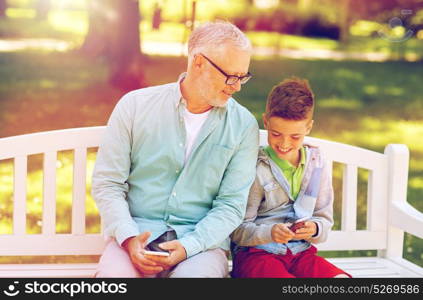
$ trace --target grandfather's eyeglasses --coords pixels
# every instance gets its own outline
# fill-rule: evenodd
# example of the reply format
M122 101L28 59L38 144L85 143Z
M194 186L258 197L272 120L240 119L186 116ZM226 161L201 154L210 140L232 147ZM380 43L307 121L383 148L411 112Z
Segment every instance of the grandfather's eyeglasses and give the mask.
M232 85L236 84L238 80L239 80L241 84L245 84L252 76L253 75L249 72L245 75L244 76L230 75L225 72L207 57L204 54L200 53L207 61L219 71L226 77L226 79L225 83L228 85Z

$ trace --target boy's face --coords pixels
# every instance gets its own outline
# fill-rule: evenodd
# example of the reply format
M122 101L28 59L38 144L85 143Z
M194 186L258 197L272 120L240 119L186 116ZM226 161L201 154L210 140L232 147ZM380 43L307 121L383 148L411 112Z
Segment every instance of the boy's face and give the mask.
M308 118L304 120L290 120L279 117L270 117L268 120L263 114L264 125L268 132L268 143L279 157L288 161L293 165L297 165L299 160L300 150L303 144L304 137L310 133L313 124L313 120Z

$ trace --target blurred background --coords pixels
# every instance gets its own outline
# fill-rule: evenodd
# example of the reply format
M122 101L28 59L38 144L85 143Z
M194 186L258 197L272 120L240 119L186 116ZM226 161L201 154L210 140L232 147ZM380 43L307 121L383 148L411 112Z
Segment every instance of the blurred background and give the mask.
M272 86L288 76L300 76L308 79L316 95L317 103L313 136L350 144L381 152L388 143L404 143L410 148L408 202L423 212L423 0L164 0L0 0L0 138L42 131L77 127L105 125L116 102L129 90L175 81L186 68L186 43L191 30L201 22L218 19L231 21L247 34L254 46L254 54L250 68L255 77L234 97L254 114L262 127L261 115L264 110L266 97ZM69 151L59 152L57 164L57 233L69 233L71 224L71 190L73 153ZM27 232L31 234L41 233L42 205L42 155L33 155L28 158L27 207ZM0 164L0 234L12 234L13 200L13 161L4 159ZM88 155L87 210L86 231L92 233L100 231L98 212L90 194L91 178L96 149L90 149ZM357 229L366 229L366 198L368 170L359 169L359 180ZM423 240L406 233L403 256L423 267ZM1 257L0 262L57 262L96 261L98 256L84 257ZM342 166L334 164L335 208L335 229L340 229ZM324 256L374 256L376 251L320 252Z

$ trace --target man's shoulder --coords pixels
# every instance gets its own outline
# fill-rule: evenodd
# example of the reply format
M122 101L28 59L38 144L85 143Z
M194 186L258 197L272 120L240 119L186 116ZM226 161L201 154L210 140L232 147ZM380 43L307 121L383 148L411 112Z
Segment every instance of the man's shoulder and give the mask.
M127 94L123 96L122 100L125 99L132 99L138 101L142 101L143 99L147 99L153 96L157 96L164 93L169 93L176 92L177 84L173 82L174 83L170 83L159 85L142 88L128 92Z
M227 105L227 109L229 117L232 118L241 123L247 124L251 124L253 123L257 124L257 121L254 115L245 107L239 103L233 98L230 98Z

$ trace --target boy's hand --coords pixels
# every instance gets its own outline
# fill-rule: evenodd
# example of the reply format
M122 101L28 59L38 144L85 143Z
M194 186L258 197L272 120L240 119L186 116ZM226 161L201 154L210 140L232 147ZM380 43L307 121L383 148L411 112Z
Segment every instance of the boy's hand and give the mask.
M294 238L295 234L290 230L289 229L287 225L283 223L278 223L274 225L273 226L271 230L271 235L273 240L278 243L287 243L292 239Z
M317 231L317 225L315 222L311 221L306 221L304 224L304 226L296 230L296 232L294 238L296 240L307 240L311 238Z

